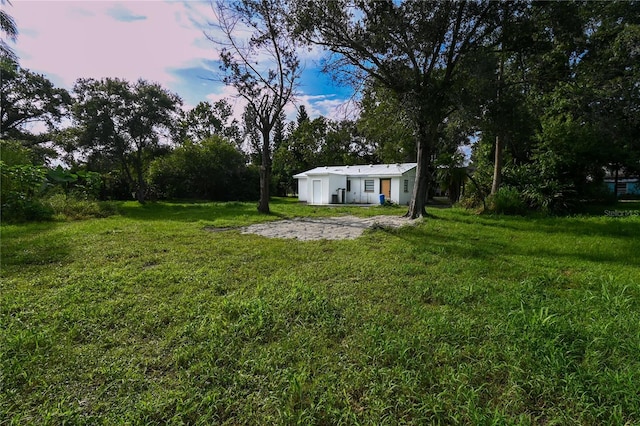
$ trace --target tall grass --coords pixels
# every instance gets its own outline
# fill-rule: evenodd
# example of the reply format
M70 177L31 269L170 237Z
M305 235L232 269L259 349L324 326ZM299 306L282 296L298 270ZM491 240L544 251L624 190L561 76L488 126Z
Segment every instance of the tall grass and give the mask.
M272 205L274 216L260 216L251 203L119 205L122 215L82 221L3 226L0 331L0 424L391 424L632 424L640 422L640 263L640 218L601 215L567 218L534 218L473 215L461 210L432 210L432 216L417 226L398 230L376 229L353 241L295 241L240 234L238 230L208 233L206 227L232 227L293 216L403 214L402 208L325 209L279 201Z

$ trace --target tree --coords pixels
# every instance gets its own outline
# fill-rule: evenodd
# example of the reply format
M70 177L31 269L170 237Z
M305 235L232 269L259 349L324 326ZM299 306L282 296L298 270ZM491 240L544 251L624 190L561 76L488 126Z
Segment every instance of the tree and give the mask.
M297 124L299 128L302 124L310 121L310 117L306 111L306 106L302 105L298 108L298 112L296 118Z
M79 79L74 86L76 101L73 110L73 117L79 130L77 145L87 155L101 155L120 164L131 187L135 189L137 200L142 204L145 200L146 185L144 177L150 154L159 147L163 140L168 140L169 134L175 125L179 107L182 103L181 99L176 95L167 91L158 84L140 80L134 84L120 79L105 78L100 80L90 79Z
M68 113L68 108L72 102L71 95L64 89L54 87L53 83L41 74L37 74L23 68L15 67L16 68L3 70L0 82L0 108L1 112L0 135L3 139L7 137L18 139L34 139L28 129L29 125L37 122L44 123L51 132Z
M366 139L373 147L376 156L382 163L414 162L416 158L415 141L412 129L412 125L404 110L393 94L390 94L388 89L371 82L365 85L360 102L361 112L357 122L358 129Z
M486 192L493 182L494 193L501 179L511 193L517 192L530 208L563 211L582 200L608 200L602 181L606 169L628 173L640 166L638 138L640 109L638 56L640 3L617 1L613 2L551 2L503 3L500 18L502 23L495 35L494 42L485 48L486 54L478 55L474 64L468 64L470 81L474 81L471 110L479 115L475 124L481 136L474 148L475 179ZM502 149L496 144L497 136L503 141Z
M318 165L342 165L371 164L379 161L375 152L375 148L362 134L354 121L346 120L340 121L327 121L327 128L323 143L318 154Z
M391 0L374 2L326 1L297 1L295 9L296 31L306 42L324 47L331 52L324 69L339 72L360 82L366 77L371 77L391 94L401 104L413 126L417 163L416 181L407 216L413 218L426 214L425 207L429 188L432 183L433 158L437 151L438 131L444 120L456 107L456 94L462 89L457 78L457 69L470 52L481 46L494 31L497 25L495 14L498 4L490 1L460 2L395 2Z
M248 102L245 120L260 136L260 198L257 211L269 213L269 205L273 147L271 133L286 104L292 99L301 70L295 46L288 34L286 24L286 5L280 0L239 0L231 2L218 1L213 9L218 22L217 27L223 35L222 40L209 36L210 40L221 46L220 57L224 83L235 88L239 95ZM249 30L251 34L247 40L242 39L243 30Z
M273 169L276 180L276 190L282 195L294 190L295 181L293 175L314 167L318 164L318 155L327 132L327 120L323 117L319 117L313 120L309 118L303 105L299 110L295 122L290 122L287 133L280 144L274 149L273 160Z
M10 140L4 140L0 139L0 160L4 166L8 166L32 164L32 151L25 147L20 141Z
M9 41L15 42L18 35L18 29L15 21L5 10L3 6L0 10L0 30ZM14 51L7 43L4 36L0 41L0 60L3 71L6 65L17 63L18 58ZM11 4L8 0L0 0L0 5Z
M178 129L179 130L178 137L180 143L187 139L198 142L216 135L224 137L238 144L240 143L240 130L237 120L233 118L233 114L232 107L226 99L222 99L212 104L208 102L201 102L188 112L183 113Z
M278 117L274 126L273 133L273 138L274 152L284 143L286 128L285 121L286 117L284 113L285 112L281 112L280 116Z
M640 2L609 2L600 4L585 4L587 17L585 27L595 30L588 31L586 39L586 52L575 66L577 84L580 90L573 90L567 97L576 107L576 115L586 122L593 124L600 131L602 138L601 152L606 166L616 174L620 171L624 171L628 174L640 174L640 95L640 17Z
M541 158L536 153L540 139L536 137L542 127L540 119L549 113L551 95L561 85L569 82L574 78L577 59L584 55L584 22L581 3L577 2L501 2L496 12L498 25L489 42L466 61L463 71L469 84L464 109L469 125L477 134L479 139L474 148L475 178L485 190L495 195L503 184L522 190L526 180L531 180L530 174L532 158Z
M253 188L252 184L256 183L251 177L251 173L245 163L245 155L231 142L217 135L215 135L196 143L187 140L167 155L154 160L150 167L150 181L158 195L170 198L190 198L222 201L255 199L257 188Z
M457 152L452 155L441 155L436 161L438 165L437 172L437 179L441 186L441 189L445 189L447 192L449 200L452 204L459 201L464 189L466 178L467 180L467 170L464 164L464 156L459 152Z

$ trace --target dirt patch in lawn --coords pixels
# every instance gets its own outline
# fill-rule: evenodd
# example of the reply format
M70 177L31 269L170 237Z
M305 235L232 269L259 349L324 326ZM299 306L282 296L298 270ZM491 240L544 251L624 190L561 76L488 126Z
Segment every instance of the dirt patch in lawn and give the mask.
M271 238L277 238L294 239L306 241L311 240L329 240L352 239L359 237L366 229L377 227L390 227L395 228L416 223L417 222L403 217L389 216L378 216L363 218L352 216L342 216L326 218L299 218L261 223L241 228L241 234L256 234Z

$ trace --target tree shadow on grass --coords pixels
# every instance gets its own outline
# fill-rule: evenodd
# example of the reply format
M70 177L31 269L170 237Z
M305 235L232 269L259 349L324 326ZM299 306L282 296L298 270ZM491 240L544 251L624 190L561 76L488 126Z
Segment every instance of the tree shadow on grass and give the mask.
M252 223L262 219L273 217L277 218L283 216L275 213L267 215L258 212L255 203L247 202L156 202L142 205L135 203L123 203L119 209L125 217L138 220L151 221L175 221L186 222L209 221L220 221L233 222L241 218L246 222Z
M1 266L3 270L7 267L26 265L38 265L61 264L68 260L71 248L65 239L57 238L52 238L50 232L61 224L54 222L41 222L15 226L3 227L0 240L2 241L1 247L2 257Z
M640 221L602 221L593 222L588 219L570 218L560 218L540 219L531 223L525 218L499 217L463 218L437 215L427 220L442 223L445 227L447 222L459 224L455 229L443 229L440 233L441 226L430 227L428 223L404 230L390 232L414 247L454 259L459 258L491 259L510 262L517 257L530 257L532 261L543 260L553 263L561 260L603 263L619 266L640 266L640 257L636 255L640 250ZM529 241L527 235L532 236ZM582 241L582 245L576 243Z
M448 216L436 215L434 219L495 228L529 232L543 232L549 234L565 234L570 237L591 236L613 237L634 240L640 244L640 220L630 217L551 217L535 218L519 216L490 215L472 216L468 215L461 217L457 215Z
M150 202L143 205L133 202L124 202L119 205L118 209L123 216L137 220L151 221L208 222L216 226L243 226L268 221L298 217L322 217L354 214L365 216L397 214L399 216L404 213L404 209L383 209L355 207L347 205L325 206L313 206L299 203L296 199L282 198L275 198L270 201L271 211L268 215L258 212L256 202L218 202L174 201Z

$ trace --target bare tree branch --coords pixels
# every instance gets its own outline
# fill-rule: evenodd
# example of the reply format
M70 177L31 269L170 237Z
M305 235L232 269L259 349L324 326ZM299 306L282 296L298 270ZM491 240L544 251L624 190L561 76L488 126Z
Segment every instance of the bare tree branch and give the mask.
M225 84L234 87L240 96L246 100L248 105L245 114L245 126L253 126L255 129L245 129L245 134L254 137L256 130L260 135L260 199L258 210L264 213L269 213L269 190L271 174L271 134L278 117L284 108L294 97L301 71L295 44L286 27L286 3L281 0L236 0L232 2L221 0L211 4L217 22L213 27L222 33L222 40L207 33L207 38L221 48L220 52L221 68Z

